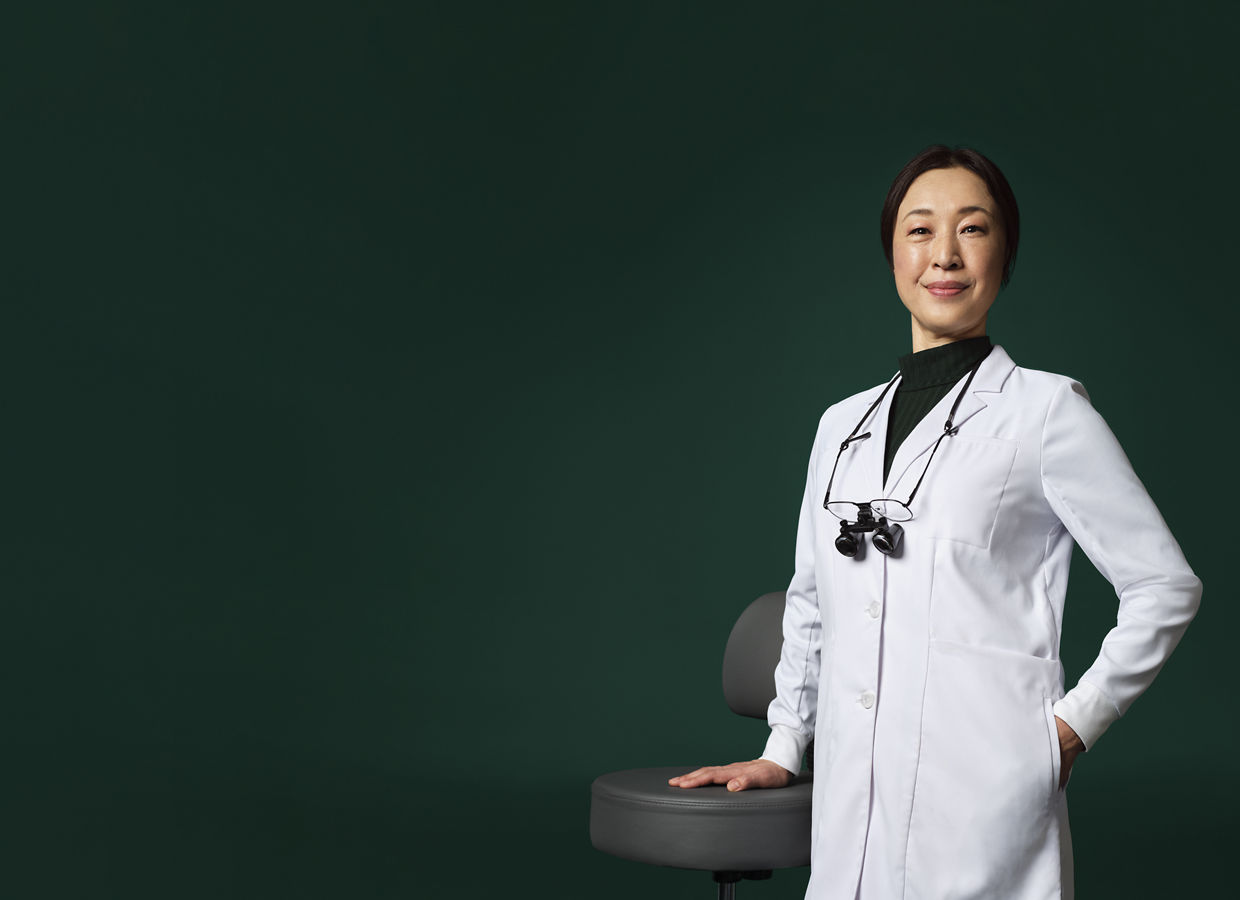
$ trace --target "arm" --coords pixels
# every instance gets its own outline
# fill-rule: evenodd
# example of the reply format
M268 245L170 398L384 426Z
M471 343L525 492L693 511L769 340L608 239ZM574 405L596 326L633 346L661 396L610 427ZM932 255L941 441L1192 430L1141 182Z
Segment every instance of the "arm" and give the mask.
M688 788L711 784L726 784L731 791L762 787L786 786L800 769L801 758L813 734L821 647L821 625L817 603L814 561L813 511L822 498L817 498L814 471L817 444L815 440L803 495L796 542L795 573L788 589L783 624L783 644L775 675L777 695L767 711L772 733L761 758L724 766L705 767L669 780L669 785Z
M768 708L768 721L772 730L761 758L775 763L794 774L800 770L802 756L814 733L821 658L822 626L817 596L815 569L814 511L821 507L814 476L817 443L814 445L801 506L796 542L794 575L789 585L783 622L783 641L780 660L775 671L776 696Z
M1042 480L1045 497L1058 517L1092 562L1116 589L1119 605L1116 624L1104 638L1099 655L1074 688L1054 704L1054 713L1079 736L1086 750L1093 746L1106 729L1147 689L1175 647L1200 606L1201 583L1189 567L1180 548L1108 426L1090 403L1081 384L1066 381L1052 397L1042 435Z

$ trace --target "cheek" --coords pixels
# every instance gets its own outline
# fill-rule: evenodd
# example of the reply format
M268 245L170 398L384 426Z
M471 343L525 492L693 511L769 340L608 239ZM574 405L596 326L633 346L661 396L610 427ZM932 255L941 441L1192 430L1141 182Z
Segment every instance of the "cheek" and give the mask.
M896 245L893 249L893 265L895 277L901 280L916 279L925 268L921 258L922 254L915 248L907 246Z
M971 247L972 252L966 263L976 272L985 274L987 278L998 278L1002 272L1003 258L1003 241L997 235L984 241L980 241Z
M1002 251L988 248L980 254L973 266L974 270L984 274L985 278L997 285L1001 279L1003 260Z

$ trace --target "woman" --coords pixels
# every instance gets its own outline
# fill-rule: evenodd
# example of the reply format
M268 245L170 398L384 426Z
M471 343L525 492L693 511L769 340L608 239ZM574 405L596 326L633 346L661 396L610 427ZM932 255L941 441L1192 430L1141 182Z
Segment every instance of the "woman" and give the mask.
M669 781L685 789L715 782L734 790L787 785L814 736L814 816L809 898L1071 898L1073 889L1071 844L1064 789L1074 763L1150 684L1197 611L1202 588L1110 430L1073 379L1019 367L986 336L987 313L1010 273L1020 233L1016 199L998 167L974 150L934 146L913 158L895 178L882 213L882 240L900 298L911 314L913 348L894 379L829 407L819 422L799 522L794 576L789 586L768 743L759 760L697 770ZM1117 590L1120 612L1093 665L1065 696L1059 650L1063 605L1074 538Z

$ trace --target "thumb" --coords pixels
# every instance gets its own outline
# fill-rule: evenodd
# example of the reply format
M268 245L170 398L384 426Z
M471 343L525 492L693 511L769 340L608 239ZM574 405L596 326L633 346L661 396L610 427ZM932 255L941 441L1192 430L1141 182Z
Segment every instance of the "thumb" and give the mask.
M726 788L730 791L741 791L748 787L748 779L742 776L739 776L729 781Z

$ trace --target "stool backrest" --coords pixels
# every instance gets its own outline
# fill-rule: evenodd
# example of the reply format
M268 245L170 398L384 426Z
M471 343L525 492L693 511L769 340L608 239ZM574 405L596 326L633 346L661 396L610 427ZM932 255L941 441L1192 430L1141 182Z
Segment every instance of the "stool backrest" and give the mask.
M734 713L765 720L768 708L776 693L774 675L782 647L782 622L786 599L785 591L764 594L752 602L739 617L732 630L725 650L722 677L725 700Z

